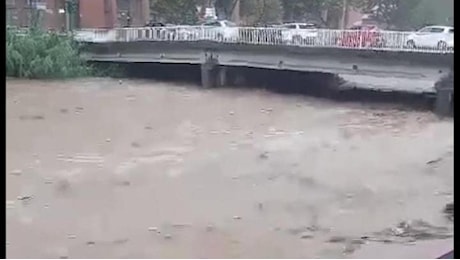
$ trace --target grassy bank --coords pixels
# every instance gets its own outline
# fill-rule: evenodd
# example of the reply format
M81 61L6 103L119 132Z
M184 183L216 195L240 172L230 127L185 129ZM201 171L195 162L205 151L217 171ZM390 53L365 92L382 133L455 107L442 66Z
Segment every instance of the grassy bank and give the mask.
M119 75L120 71L115 67L94 66L87 63L79 57L79 44L69 36L58 35L53 33L45 33L37 30L19 31L7 30L6 41L6 72L8 77L39 79L57 79L81 77L92 76L110 76L113 74Z

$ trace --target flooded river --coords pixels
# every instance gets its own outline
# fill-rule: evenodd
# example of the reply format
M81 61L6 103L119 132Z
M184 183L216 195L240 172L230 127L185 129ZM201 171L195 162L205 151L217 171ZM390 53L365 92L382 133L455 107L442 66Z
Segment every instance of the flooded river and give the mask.
M7 256L13 258L302 258L404 257L433 257L452 246L452 223L441 213L444 205L453 200L453 119L439 119L430 112L398 110L389 105L340 103L293 95L282 95L255 89L222 89L204 90L194 86L142 80L83 79L66 81L7 80Z

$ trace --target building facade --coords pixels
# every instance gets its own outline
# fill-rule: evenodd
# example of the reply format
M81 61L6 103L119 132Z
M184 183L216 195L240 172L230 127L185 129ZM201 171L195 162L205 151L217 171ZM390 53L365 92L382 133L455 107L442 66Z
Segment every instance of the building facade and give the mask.
M29 27L36 25L45 30L61 31L70 28L108 28L132 26L144 26L150 19L150 5L149 0L80 0L76 1L76 10L69 12L68 0L6 0L6 15L7 25L18 27Z

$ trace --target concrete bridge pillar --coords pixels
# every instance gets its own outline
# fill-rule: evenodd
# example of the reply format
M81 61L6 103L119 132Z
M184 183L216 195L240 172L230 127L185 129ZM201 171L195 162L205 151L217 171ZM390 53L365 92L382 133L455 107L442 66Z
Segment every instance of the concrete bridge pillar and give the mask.
M217 77L216 68L217 67L213 64L206 63L201 65L201 81L202 87L207 88L212 88L216 87Z
M223 66L220 66L216 68L217 70L217 87L222 87L227 86L227 82L228 74L227 67Z
M228 82L228 71L227 67L223 66L219 66L212 64L202 64L201 67L201 82L203 87L205 88L209 88L222 87L227 86Z
M205 62L201 66L201 82L203 87L206 88L222 87L227 85L229 75L227 66L222 66L218 64L217 57L210 53L205 53Z
M453 97L454 93L453 76L452 70L448 75L441 79L435 86L436 91L435 112L437 114L441 116L445 116L451 114L453 111Z

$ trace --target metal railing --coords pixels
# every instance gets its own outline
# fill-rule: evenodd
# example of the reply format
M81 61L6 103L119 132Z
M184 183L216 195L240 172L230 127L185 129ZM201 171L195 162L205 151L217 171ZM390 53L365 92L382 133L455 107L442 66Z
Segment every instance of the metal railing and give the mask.
M453 53L453 44L440 46L435 44L432 46L427 45L420 47L410 43L410 36L414 32L383 31L330 30L326 29L303 30L274 28L240 27L213 27L191 26L175 26L173 27L153 27L131 28L99 29L84 29L75 32L75 36L78 41L87 42L124 42L145 41L168 42L185 42L208 41L223 43L231 43L257 45L277 45L307 47L323 47L353 49L362 49L396 51L425 52L430 53Z

